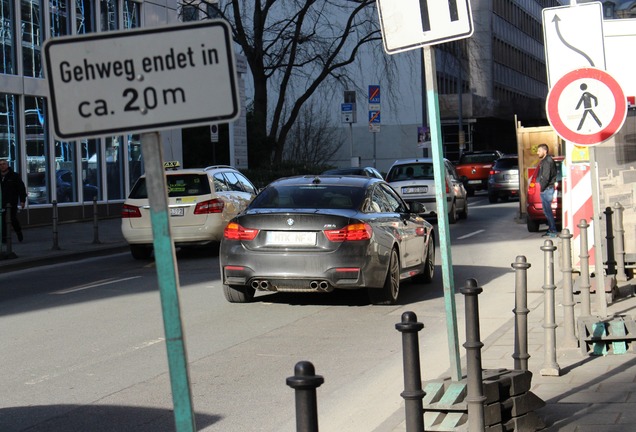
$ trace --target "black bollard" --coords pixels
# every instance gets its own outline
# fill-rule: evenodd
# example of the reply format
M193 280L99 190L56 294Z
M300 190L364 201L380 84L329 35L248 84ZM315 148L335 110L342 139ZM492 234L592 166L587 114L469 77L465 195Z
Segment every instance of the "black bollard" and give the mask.
M604 210L606 225L606 236L607 258L606 264L607 268L607 275L616 275L616 262L614 252L614 245L613 222L613 211L610 207L606 207L605 212Z
M401 323L395 325L396 329L402 333L403 357L404 381L404 390L401 395L405 401L406 432L417 432L424 431L423 404L423 399L426 393L422 390L419 347L418 332L424 328L423 323L417 322L417 317L414 312L408 311L402 314L401 319Z
M478 284L476 279L471 278L466 280L465 286L460 291L465 297L466 331L466 342L463 346L466 348L467 370L467 380L468 388L466 400L468 411L468 430L471 432L485 431L485 426L484 403L486 399L483 390L483 383L481 353L481 348L484 346L480 339L478 295L484 290Z
M320 385L324 383L324 378L319 375L315 375L315 369L313 364L308 361L301 361L295 364L294 371L295 375L286 379L286 384L295 390L295 396L297 432L318 432L318 424L317 401L316 390Z
M514 360L514 370L528 370L528 360L530 356L528 352L528 333L527 316L529 312L527 305L527 269L531 267L531 263L527 263L526 256L517 256L516 261L510 265L515 271L515 307L512 312L515 314L515 329L514 352L512 356Z
M616 279L620 281L627 281L627 275L625 269L625 256L624 233L625 233L623 219L623 214L624 208L618 201L614 205L614 212L615 220L614 224L615 238L616 243L615 248L615 254L617 265Z
M100 244L98 229L98 214L97 199L95 196L93 199L93 244Z
M52 250L60 250L59 244L58 241L58 218L57 201L53 199L52 204L52 219L53 237L53 241Z

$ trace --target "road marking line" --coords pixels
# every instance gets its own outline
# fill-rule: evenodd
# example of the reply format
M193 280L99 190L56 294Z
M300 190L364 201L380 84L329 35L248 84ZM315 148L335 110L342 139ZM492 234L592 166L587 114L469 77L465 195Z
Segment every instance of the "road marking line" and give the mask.
M125 281L139 278L142 276L133 276L133 277L114 279L107 279L99 281L86 285L70 288L64 290L56 291L49 294L60 295L67 294L79 291L107 285Z
M99 358L93 361L72 366L58 372L41 376L25 382L26 385L34 385L63 376L94 365L98 363L105 362L115 358L121 357L127 354L129 354L141 349L147 348L153 345L164 342L166 338L160 337L155 339L143 342L139 345L133 346L121 352L114 353L103 358Z
M465 235L457 238L459 239L457 240L465 239L473 236L483 232L486 230L482 229Z

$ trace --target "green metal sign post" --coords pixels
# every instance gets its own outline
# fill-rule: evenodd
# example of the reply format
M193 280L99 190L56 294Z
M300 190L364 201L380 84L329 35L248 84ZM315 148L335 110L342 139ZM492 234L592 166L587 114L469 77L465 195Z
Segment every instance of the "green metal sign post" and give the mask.
M438 225L442 263L443 286L445 303L451 377L455 381L459 381L462 377L459 351L454 282L452 268L448 219L448 208L446 198L445 168L443 162L441 127L439 112L439 101L437 89L436 66L433 48L425 45L423 49L427 103L431 137L431 144L435 183Z
M189 377L188 362L180 310L179 295L179 285L174 246L170 233L167 188L163 164L163 155L159 132L141 134L141 144L146 173L146 182L150 207L155 259L162 307L170 376L176 428L177 432L192 432L196 431Z

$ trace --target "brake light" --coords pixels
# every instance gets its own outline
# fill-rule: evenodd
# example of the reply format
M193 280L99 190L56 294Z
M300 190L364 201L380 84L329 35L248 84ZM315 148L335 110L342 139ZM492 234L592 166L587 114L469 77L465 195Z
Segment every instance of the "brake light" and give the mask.
M325 230L324 233L326 237L329 241L336 242L352 241L369 240L372 235L372 230L371 226L365 223L358 223L356 224L350 224L340 229L334 230Z
M126 204L125 203L122 207L121 212L121 217L124 218L137 218L142 217L139 207Z
M450 192L450 186L448 180L446 180L446 193L449 194Z
M241 225L235 222L230 222L224 230L224 238L230 240L253 240L258 234L260 230L254 229L250 229L242 227Z
M423 236L427 233L426 232L425 228L421 227L417 227L416 230L416 236Z
M224 206L224 202L218 198L198 203L197 204L194 211L194 214L201 214L222 213Z
M494 175L500 173L500 171L496 170L490 170L489 173L489 175Z

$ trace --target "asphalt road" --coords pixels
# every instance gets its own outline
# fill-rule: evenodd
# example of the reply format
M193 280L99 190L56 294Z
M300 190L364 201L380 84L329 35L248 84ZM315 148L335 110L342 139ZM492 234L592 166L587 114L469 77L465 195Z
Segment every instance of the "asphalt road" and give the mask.
M337 292L330 294L260 294L252 304L232 304L225 302L219 278L218 259L214 251L178 254L181 303L197 429L204 431L295 431L294 392L285 383L299 360L310 360L326 381L318 390L319 425L322 431L380 431L383 420L401 407L403 386L401 334L394 329L404 311L414 311L426 327L420 334L423 380L433 379L445 373L450 365L441 267L437 267L433 285L403 284L398 306L372 306L360 292ZM0 380L0 428L3 432L88 430L95 431L174 431L170 383L155 263L135 261L126 253L4 274L0 286L0 360L4 371ZM482 341L514 316L514 275L510 264L523 254L533 266L528 273L529 302L541 294L543 259L540 234L528 233L524 224L514 223L519 202L488 204L485 194L471 198L468 219L450 226L454 283L457 293L467 278L476 278L485 291L479 296ZM460 355L464 353L463 295L456 294ZM439 242L436 261L441 264ZM500 367L513 367L511 359Z

